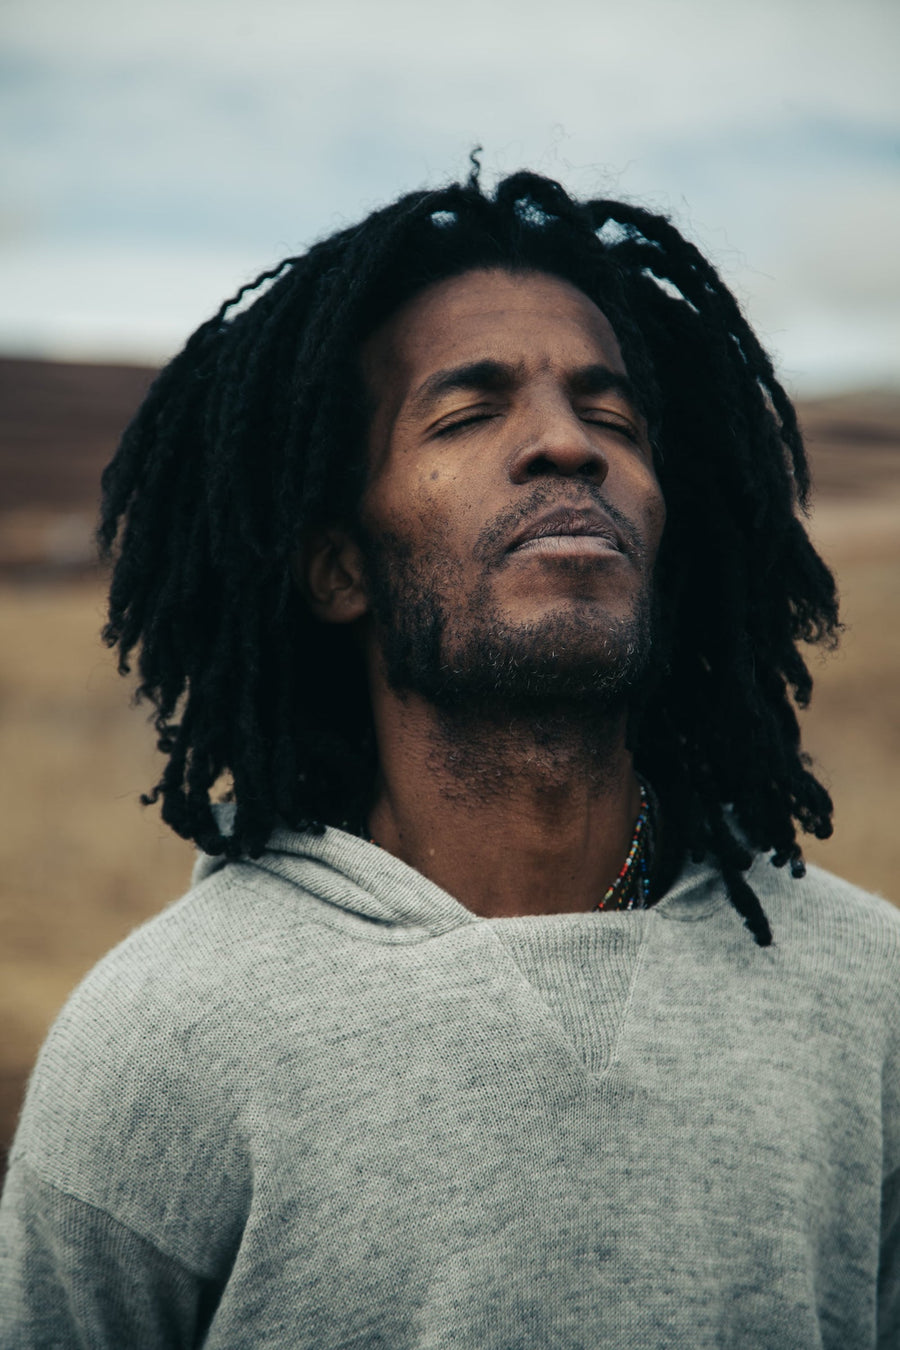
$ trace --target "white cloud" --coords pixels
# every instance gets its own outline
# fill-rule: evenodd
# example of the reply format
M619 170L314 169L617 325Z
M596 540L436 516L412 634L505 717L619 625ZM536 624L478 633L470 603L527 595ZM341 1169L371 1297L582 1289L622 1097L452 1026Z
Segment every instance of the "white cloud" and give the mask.
M156 0L152 6L111 0L8 0L2 13L8 48L39 54L57 51L69 63L97 66L147 60L244 79L251 74L272 86L293 78L298 85L321 71L330 76L385 73L385 84L426 94L420 113L426 120L439 101L428 97L434 76L447 76L445 87L482 98L494 80L505 94L517 88L544 118L563 94L575 112L594 79L602 76L615 100L632 96L622 114L653 132L664 113L675 128L708 115L741 115L771 107L772 95L803 101L821 96L848 115L872 117L895 111L896 42L900 21L894 0L889 0L730 0L634 0L629 4L588 0L456 0L451 9L439 0L319 0L254 0Z
M262 271L268 260L232 253L163 248L137 250L75 243L49 246L21 245L0 252L0 293L5 298L0 315L0 349L17 350L34 355L67 358L92 357L156 363L176 353L192 330L215 312L223 300Z

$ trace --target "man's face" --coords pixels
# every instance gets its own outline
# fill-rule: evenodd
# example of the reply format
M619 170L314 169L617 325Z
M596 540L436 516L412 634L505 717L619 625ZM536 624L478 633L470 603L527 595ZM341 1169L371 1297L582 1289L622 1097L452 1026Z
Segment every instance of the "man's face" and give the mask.
M500 705L589 699L606 708L623 704L646 670L651 642L652 571L666 514L644 422L635 404L616 337L599 308L573 285L544 273L477 270L433 285L414 298L369 338L363 349L363 372L374 407L369 439L369 479L360 514L376 643L388 681L398 692L413 691L444 707L499 701Z

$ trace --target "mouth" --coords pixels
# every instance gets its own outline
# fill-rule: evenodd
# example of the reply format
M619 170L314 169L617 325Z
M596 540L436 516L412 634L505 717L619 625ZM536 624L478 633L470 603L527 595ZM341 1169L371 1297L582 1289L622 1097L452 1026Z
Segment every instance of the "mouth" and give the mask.
M579 507L558 507L543 513L522 527L513 538L507 549L507 553L528 553L551 556L588 556L620 555L625 553L624 539L615 524L601 509L591 506Z

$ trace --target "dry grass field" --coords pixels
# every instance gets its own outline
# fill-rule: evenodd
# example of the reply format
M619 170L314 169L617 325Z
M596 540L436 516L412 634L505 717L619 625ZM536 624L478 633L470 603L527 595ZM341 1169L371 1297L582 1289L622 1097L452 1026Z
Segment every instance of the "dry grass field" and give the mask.
M53 473L33 474L37 444L26 457L38 487L22 491L8 455L0 470L0 598L0 927L0 1144L9 1138L27 1072L52 1018L74 985L103 952L186 888L192 850L163 827L154 808L141 808L137 795L154 781L159 768L144 714L130 707L129 690L97 636L103 617L103 577L82 563L96 477L84 471L81 488L55 499L40 487ZM808 844L809 858L900 903L900 780L900 397L888 394L809 405L804 411L820 493L812 530L840 579L847 629L840 653L824 661L815 656L816 695L804 725L807 743L832 789L838 809L834 840ZM85 453L85 461L105 458L119 413Z

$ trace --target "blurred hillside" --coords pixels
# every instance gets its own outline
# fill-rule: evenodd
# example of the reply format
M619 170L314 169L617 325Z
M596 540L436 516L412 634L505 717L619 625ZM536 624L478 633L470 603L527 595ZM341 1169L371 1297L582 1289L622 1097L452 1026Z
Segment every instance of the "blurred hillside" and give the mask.
M0 755L6 771L0 780L0 1024L0 1145L9 1137L28 1069L50 1022L71 988L105 950L186 888L192 853L136 800L160 771L144 714L129 707L129 691L97 636L103 621L103 576L93 560L92 535L102 469L155 372L140 368L0 359ZM807 844L809 858L900 904L900 773L900 393L866 392L802 404L799 412L808 440L816 490L811 532L839 577L847 632L837 656L812 659L817 693L804 722L805 741L836 798L835 839Z
M141 401L156 371L140 367L6 359L0 359L0 573L53 572L92 565L94 558L92 537L99 498L99 475L114 450L120 434Z

